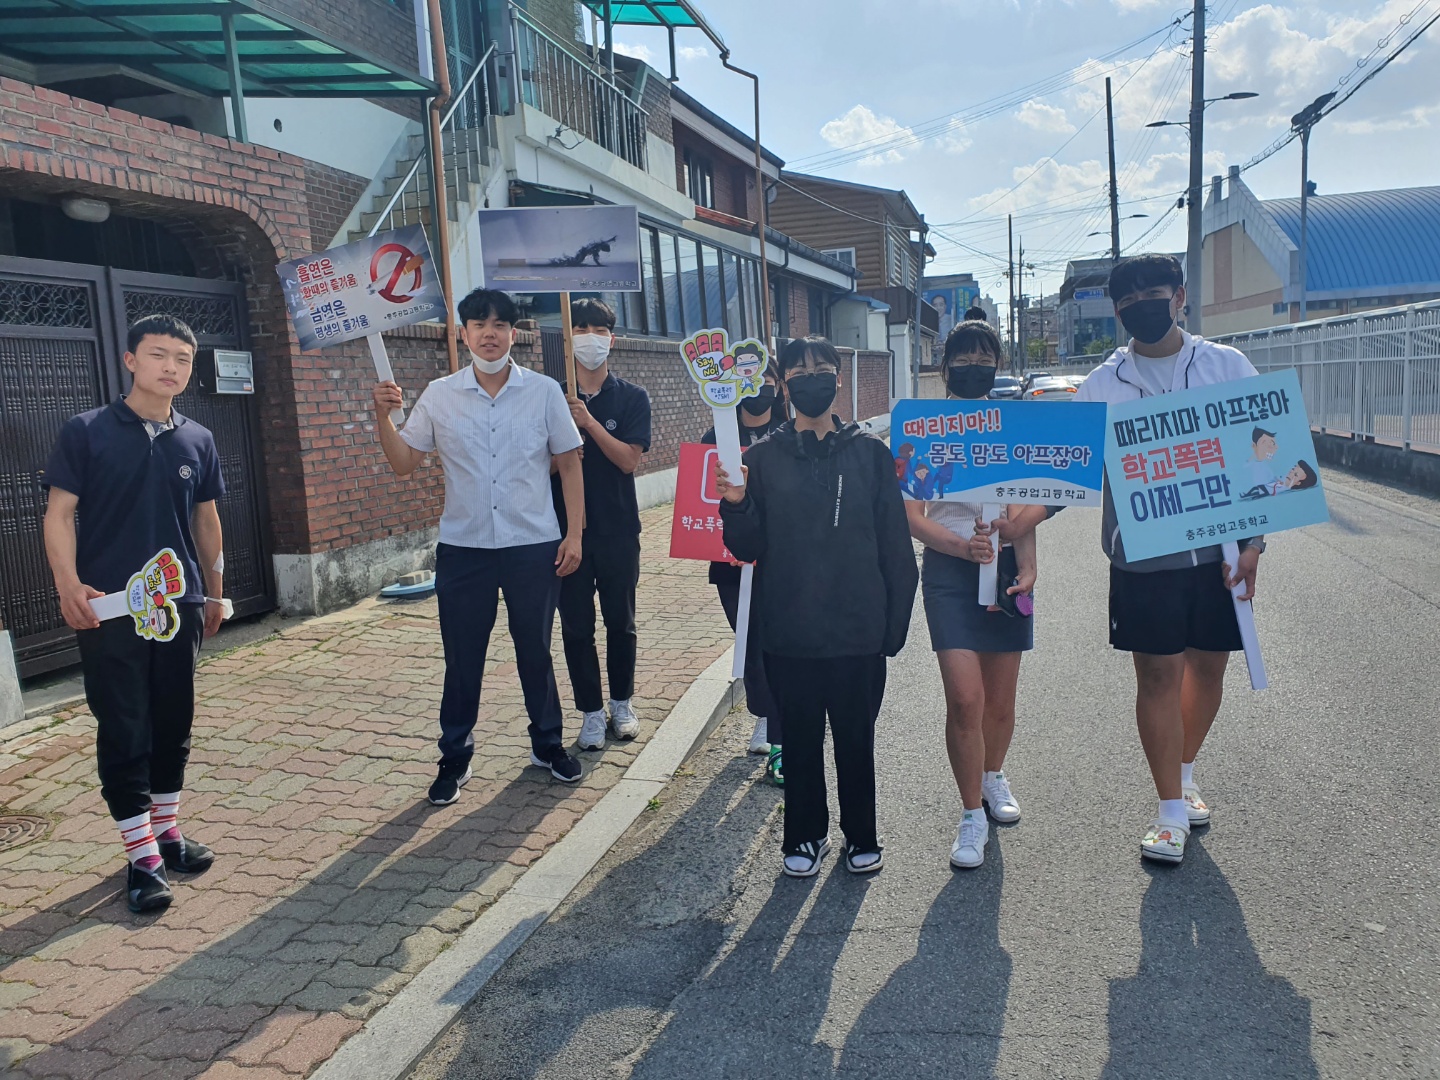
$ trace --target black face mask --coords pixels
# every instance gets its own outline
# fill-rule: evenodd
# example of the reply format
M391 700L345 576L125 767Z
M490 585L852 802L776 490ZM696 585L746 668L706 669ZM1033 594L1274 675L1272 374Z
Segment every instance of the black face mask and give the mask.
M1118 312L1119 318L1129 335L1142 344L1151 345L1161 341L1169 332L1175 321L1170 310L1171 298L1155 298L1136 301Z
M947 369L946 381L949 392L959 398L975 399L985 397L993 387L997 374L997 367L991 365L971 364L954 364Z
M741 407L752 416L760 416L772 409L776 400L776 393L774 388L770 386L762 386L758 394L753 397L743 398L740 403Z
M812 419L823 416L831 406L837 393L837 374L829 373L796 375L789 378L786 383L789 396L797 411Z

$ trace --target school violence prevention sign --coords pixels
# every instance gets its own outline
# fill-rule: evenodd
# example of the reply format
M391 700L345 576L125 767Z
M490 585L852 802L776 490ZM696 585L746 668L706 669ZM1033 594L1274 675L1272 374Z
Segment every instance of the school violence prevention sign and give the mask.
M1138 560L1328 521L1328 512L1310 428L1297 376L1293 369L1109 406L1105 437L1105 465L1127 559Z
M986 504L1005 503L1100 506L1103 477L1105 406L1099 403L908 399L897 402L892 410L890 436L896 472L905 498L917 501L957 501Z

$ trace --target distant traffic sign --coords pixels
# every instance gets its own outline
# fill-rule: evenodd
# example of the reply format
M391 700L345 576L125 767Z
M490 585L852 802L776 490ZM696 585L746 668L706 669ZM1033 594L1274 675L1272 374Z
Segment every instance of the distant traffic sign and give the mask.
M1104 300L1106 295L1105 289L1101 288L1084 288L1082 289L1076 289L1074 293L1074 299L1078 301L1095 300Z

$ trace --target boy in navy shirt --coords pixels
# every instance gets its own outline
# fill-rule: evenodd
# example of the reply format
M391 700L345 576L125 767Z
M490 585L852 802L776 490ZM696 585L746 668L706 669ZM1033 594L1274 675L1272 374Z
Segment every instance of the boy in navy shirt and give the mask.
M606 633L606 672L609 694L609 727L620 741L635 739L640 725L632 707L637 653L636 594L640 568L640 521L634 473L651 442L651 404L646 389L615 376L608 367L617 316L608 305L596 298L582 298L572 303L571 316L578 388L572 388L571 414L584 440L582 452L585 515L580 566L562 581L558 606L566 661L582 725L578 743L581 750L599 750L605 746L607 723L595 634L597 595ZM554 502L563 528L567 520L558 477L554 482Z
M47 554L66 623L77 632L87 700L97 723L97 756L102 795L120 830L128 861L126 899L132 912L162 909L174 899L164 870L195 874L210 867L214 853L179 832L178 803L189 753L194 701L193 681L200 641L216 632L224 616L222 532L215 501L225 490L212 434L171 407L191 377L197 341L187 324L168 316L152 314L130 328L124 362L134 379L130 394L111 404L73 417L63 427L44 473L49 496L44 528Z

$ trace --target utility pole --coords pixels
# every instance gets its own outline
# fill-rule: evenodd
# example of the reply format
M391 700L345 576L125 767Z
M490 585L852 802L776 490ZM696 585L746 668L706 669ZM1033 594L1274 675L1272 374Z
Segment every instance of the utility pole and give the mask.
M1302 150L1302 184L1300 208L1300 237L1298 258L1299 266L1298 298L1299 302L1299 321L1307 320L1307 308L1308 218L1308 202L1310 185L1308 179L1308 143L1312 127L1320 119L1324 109L1337 95L1334 91L1319 97L1299 113L1292 117L1292 128L1299 133Z
M914 313L915 327L914 350L911 367L911 396L919 398L919 381L921 365L921 347L923 342L921 312L923 301L923 275L925 263L925 248L928 229L923 215L920 216L914 286L915 290L915 308Z
M1111 79L1107 77L1105 82L1109 169L1111 236L1111 253L1112 265L1120 259L1120 239L1118 205L1118 195Z
M1186 276L1185 284L1188 312L1186 329L1192 334L1200 334L1202 330L1202 209L1201 202L1203 163L1204 74L1206 29L1205 16L1205 0L1194 0L1193 13L1192 86L1189 126L1190 142Z
M1022 371L1028 368L1027 334L1026 317L1027 313L1023 282L1024 271L1025 267L1023 241L1022 237L1019 252L1019 260L1016 271L1020 274L1018 300L1020 307L1018 318L1019 323L1018 334L1018 348L1021 359Z
M1007 215L1007 222L1009 259L1007 277L1009 284L1009 293L1008 316L1009 326L1008 341L1009 351L1013 361L1016 350L1016 320L1015 297L1016 293L1013 226L1013 215Z

